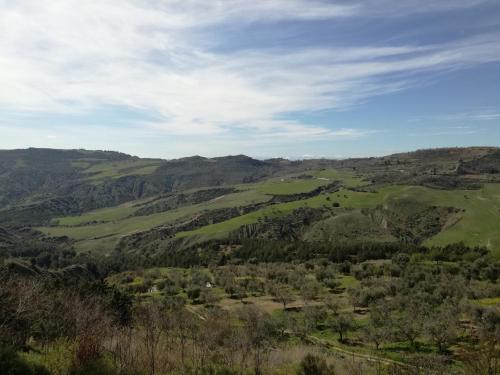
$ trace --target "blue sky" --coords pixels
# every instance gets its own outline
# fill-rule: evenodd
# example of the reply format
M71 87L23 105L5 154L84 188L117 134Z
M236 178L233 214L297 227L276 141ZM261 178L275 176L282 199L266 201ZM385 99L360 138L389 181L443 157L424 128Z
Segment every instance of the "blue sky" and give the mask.
M496 0L193 0L0 0L0 148L49 147L117 150L145 157L175 158L192 155L217 156L241 153L256 157L333 157L372 156L432 147L484 145L500 146L500 2Z

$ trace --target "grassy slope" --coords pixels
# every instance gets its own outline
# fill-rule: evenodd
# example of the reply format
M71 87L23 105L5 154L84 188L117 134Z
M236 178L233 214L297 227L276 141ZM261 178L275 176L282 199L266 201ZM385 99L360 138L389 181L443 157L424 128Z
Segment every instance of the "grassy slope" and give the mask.
M271 194L291 194L307 192L332 181L329 180L303 179L287 180L283 182L276 180L253 184L240 185L241 192L227 195L222 198L209 202L184 207L166 212L140 217L130 217L136 210L137 204L147 201L147 199L129 202L118 206L91 211L80 216L71 216L54 219L54 224L61 225L39 229L50 236L60 236L65 235L78 240L90 240L94 242L97 237L101 242L108 241L101 237L123 235L152 228L158 226L171 223L183 217L192 216L199 212L206 210L239 206L262 202L269 200ZM341 178L352 179L352 175L348 173L339 174L331 170L322 172L328 172L330 177L334 175L337 179ZM107 163L106 167L112 165L122 167L126 164L122 162ZM99 223L87 225L82 225L94 221ZM297 208L302 204L298 202ZM80 226L70 228L67 226ZM100 170L104 170L100 164Z
M253 190L230 194L218 199L165 212L145 216L127 217L135 211L134 202L113 208L93 211L78 217L70 217L58 219L61 224L76 223L84 223L92 220L103 221L115 217L115 221L75 227L68 227L60 226L37 228L49 236L67 236L80 241L84 240L88 243L81 242L77 244L77 249L84 250L89 250L93 248L108 248L116 243L121 236L150 229L155 227L172 223L187 216L191 217L204 210L232 207L267 201L270 197Z
M341 170L329 169L325 169L318 171L314 171L311 175L317 178L323 179L327 179L331 181L339 180L343 182L344 186L349 187L355 187L360 186L366 184L362 178L358 177L351 172Z
M500 256L500 186L496 184L489 184L478 190L439 190L416 186L400 186L396 185L383 187L374 193L356 192L348 190L317 196L309 199L274 205L262 209L224 222L206 226L196 230L178 233L178 237L197 235L204 237L222 237L244 225L254 223L265 217L277 217L287 215L297 208L305 206L316 208L338 202L342 208L371 208L381 204L409 211L422 205L450 206L464 209L465 213L457 215L458 222L452 223L443 231L426 242L427 245L441 245L453 242L462 241L471 245L486 245ZM219 200L196 205L188 206L166 212L140 217L129 217L136 209L137 201L115 207L93 211L78 217L67 217L58 219L60 227L40 228L47 234L57 236L65 235L81 241L77 248L85 249L113 246L120 236L172 223L183 218L187 219L204 210L237 206L266 201L273 195L287 195L307 192L336 180L341 180L346 187L356 187L364 184L363 180L350 171L326 170L308 172L314 179L275 179L253 184L239 185L241 192L228 195ZM151 166L137 164L126 162L106 163L106 169L101 164L99 178L113 177L120 173L132 173ZM103 223L70 228L63 226L80 225L92 221L108 221ZM343 224L340 222L332 223L334 227ZM131 163L139 169L130 169ZM353 218L349 217L345 219L352 223Z
M463 241L467 244L472 245L479 245L486 246L500 256L500 184L487 184L483 189L475 191L458 191L454 194L449 194L449 192L433 190L431 196L433 204L452 206L459 208L464 208L466 211L461 220L436 236L427 241L427 245L441 245L452 242Z
M240 226L257 222L260 218L285 216L297 208L306 206L313 208L318 208L325 205L331 206L333 202L339 202L342 207L359 208L370 207L374 207L382 202L390 194L399 191L403 187L389 187L381 189L378 193L353 192L349 190L345 190L335 193L321 195L308 199L273 205L251 213L237 217L227 221L207 226L191 231L178 233L177 236L182 237L201 234L212 236L224 236L229 232L239 228Z
M335 181L341 181L345 187L356 187L364 184L363 180L352 173L347 171L342 171L331 169L324 169L326 170L313 171L306 173L314 178L305 179L287 177L277 178L262 182L253 184L239 185L239 188L244 189L252 188L264 194L277 195L290 195L309 192L321 186L326 185Z
M54 224L65 226L76 226L95 221L117 221L129 217L138 209L136 205L151 199L147 199L128 202L118 206L106 208L90 211L79 216L71 216L54 219Z
M312 191L318 187L329 183L329 180L307 179L279 179L281 180L268 181L251 185L254 188L258 191L265 194L274 195L290 195ZM244 184L242 188L246 188Z
M442 245L463 240L466 244L487 246L500 257L500 185L489 184L479 190L439 190L418 186L393 186L381 188L377 193L370 193L347 191L314 197L306 200L274 205L224 222L211 225L192 231L178 233L178 238L193 235L204 235L212 237L221 237L243 225L253 223L266 216L270 217L283 216L302 206L319 207L326 205L331 205L331 202L339 202L342 207L358 208L369 207L374 207L380 204L394 204L397 200L412 201L424 205L448 206L465 209L465 213L458 222L427 241L426 245ZM326 197L330 197L329 202Z
M107 178L112 178L114 179L127 176L136 175L148 175L153 173L161 164L159 161L149 160L125 160L121 161L109 162L96 164L84 170L82 173L89 174L88 180L93 181L101 180Z

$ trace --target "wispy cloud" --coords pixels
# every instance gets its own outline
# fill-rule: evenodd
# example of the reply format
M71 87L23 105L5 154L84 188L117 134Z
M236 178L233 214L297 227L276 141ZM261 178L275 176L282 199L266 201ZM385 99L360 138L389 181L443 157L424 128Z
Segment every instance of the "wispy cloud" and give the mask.
M482 109L471 111L444 114L428 116L416 117L409 119L408 122L413 123L430 122L428 121L437 122L457 122L473 124L481 123L498 122L500 119L500 109L491 109ZM451 128L471 128L471 125L466 126L462 126L458 125Z
M159 121L140 121L136 125L174 135L229 136L234 132L253 132L259 137L283 141L293 138L359 139L374 132L351 128L343 128L342 124L316 124L280 120L284 114L319 111L326 109L345 109L373 96L400 91L419 84L419 75L439 73L500 60L500 34L484 35L440 44L321 47L292 50L285 48L254 49L235 52L216 52L208 47L212 44L199 35L206 28L228 23L259 23L283 20L354 19L371 13L374 8L402 14L427 11L439 11L476 5L485 2L481 0L406 1L384 0L376 8L371 0L339 3L305 0L248 1L244 0L222 1L187 0L160 1L106 0L34 0L0 1L0 106L11 111L28 112L87 112L103 106L122 106L152 113ZM498 114L491 114L484 120L497 118Z

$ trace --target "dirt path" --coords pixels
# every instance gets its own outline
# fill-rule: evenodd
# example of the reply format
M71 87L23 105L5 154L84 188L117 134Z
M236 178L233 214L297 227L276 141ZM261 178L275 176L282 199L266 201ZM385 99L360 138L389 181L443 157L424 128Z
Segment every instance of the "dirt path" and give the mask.
M412 366L400 361L393 360L377 356L366 354L359 353L347 350L341 347L334 345L330 341L321 339L313 336L308 335L306 338L314 343L322 345L329 349L333 350L333 351L352 356L371 362L379 363L387 365L395 365L403 367L412 367Z
M314 336L308 335L306 338L314 344L318 344L331 350L339 353L355 357L370 362L378 363L386 365L394 365L402 367L414 367L410 365L403 362L372 355L359 353L347 350L341 347L335 345L330 341L318 338ZM204 317L191 307L185 306L188 310L200 319L204 321L207 319Z

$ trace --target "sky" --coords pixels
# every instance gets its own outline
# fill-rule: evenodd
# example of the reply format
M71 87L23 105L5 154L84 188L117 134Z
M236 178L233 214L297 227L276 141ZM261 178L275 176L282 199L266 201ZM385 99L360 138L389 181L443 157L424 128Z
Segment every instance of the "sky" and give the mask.
M339 158L381 155L424 148L464 146L500 146L500 0L72 0L0 0L0 149L36 147L116 150L143 157L175 158L196 155L208 157L241 154L259 158L279 157L296 158Z

